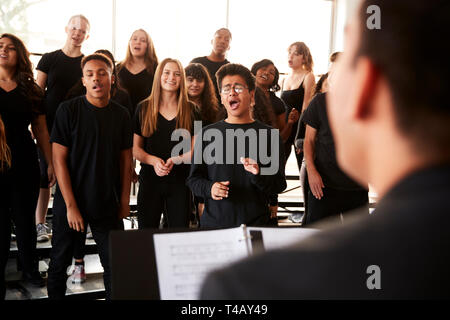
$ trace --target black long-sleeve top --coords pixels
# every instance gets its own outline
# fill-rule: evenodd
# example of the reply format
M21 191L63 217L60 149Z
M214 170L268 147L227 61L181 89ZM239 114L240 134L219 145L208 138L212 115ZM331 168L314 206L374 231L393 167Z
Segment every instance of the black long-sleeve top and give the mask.
M204 128L197 136L195 144L193 160L187 184L195 195L205 199L205 209L200 221L201 227L233 227L241 224L252 225L265 225L269 220L270 214L268 208L269 195L282 192L286 187L286 182L284 172L284 159L283 144L278 131L257 121L247 124L231 124L224 121L220 121ZM214 182L230 181L228 198L221 200L213 200L211 196L211 189ZM240 157L248 157L256 160L260 167L260 173L256 175L246 171L240 161ZM239 134L248 136L241 139L237 138Z

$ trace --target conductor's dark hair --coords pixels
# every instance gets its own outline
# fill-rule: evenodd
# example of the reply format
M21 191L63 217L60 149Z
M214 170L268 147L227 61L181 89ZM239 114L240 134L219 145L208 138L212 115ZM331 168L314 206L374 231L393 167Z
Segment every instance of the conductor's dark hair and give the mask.
M450 85L450 61L446 47L446 39L450 39L449 17L450 11L450 0L431 0L423 1L419 0L403 1L381 0L364 0L359 10L360 46L355 59L362 56L368 57L387 81L392 95L396 125L401 133L411 141L418 152L429 155L438 159L450 159L450 106L448 92ZM367 10L370 5L375 5L379 7L381 14L381 29L369 29L366 22L369 16Z
M272 61L268 59L264 59L262 60L257 62L252 66L251 70L252 74L256 77L256 74L259 69L263 68L273 64L275 71L274 81L272 83L271 88L270 88L272 92L276 92L280 90L280 86L278 85L279 77L279 72Z
M238 75L242 77L246 83L249 91L255 90L255 78L249 69L244 66L240 64L234 64L230 63L225 65L224 65L216 72L217 84L220 93L222 86L222 82L225 76L229 76Z

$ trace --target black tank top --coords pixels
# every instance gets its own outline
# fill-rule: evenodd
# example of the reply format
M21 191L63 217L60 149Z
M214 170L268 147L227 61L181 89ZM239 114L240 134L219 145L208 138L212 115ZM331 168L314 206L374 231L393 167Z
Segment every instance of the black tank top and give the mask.
M297 89L291 90L285 90L281 92L281 98L287 107L286 118L287 123L289 114L294 107L300 113L301 113L304 97L305 91L303 87L304 77L300 85ZM286 142L287 145L291 145L294 141L297 131L298 121L293 125L291 133L289 137ZM304 134L300 133L300 138L304 138Z

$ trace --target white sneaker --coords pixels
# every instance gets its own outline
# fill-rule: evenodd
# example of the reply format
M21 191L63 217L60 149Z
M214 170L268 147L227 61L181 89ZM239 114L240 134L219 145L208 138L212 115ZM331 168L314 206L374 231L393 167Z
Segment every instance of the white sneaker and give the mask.
M49 228L44 224L40 223L36 226L37 236L37 241L40 242L44 242L49 240L50 239L48 233Z
M74 269L71 276L69 278L69 282L76 283L83 283L86 281L86 277L85 270L83 265L74 265Z

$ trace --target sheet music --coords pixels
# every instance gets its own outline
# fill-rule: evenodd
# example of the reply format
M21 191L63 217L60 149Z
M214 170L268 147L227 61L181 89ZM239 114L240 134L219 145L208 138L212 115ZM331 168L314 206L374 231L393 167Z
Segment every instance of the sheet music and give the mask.
M215 269L223 267L233 262L246 257L249 255L242 227L222 230L154 234L154 243L160 293L160 299L180 300L178 299L194 300L198 299L200 287L204 279L209 272Z
M265 250L271 250L280 248L288 246L305 239L319 231L317 229L299 228L269 228L251 227L247 227L247 231L255 230L262 231L263 241Z

